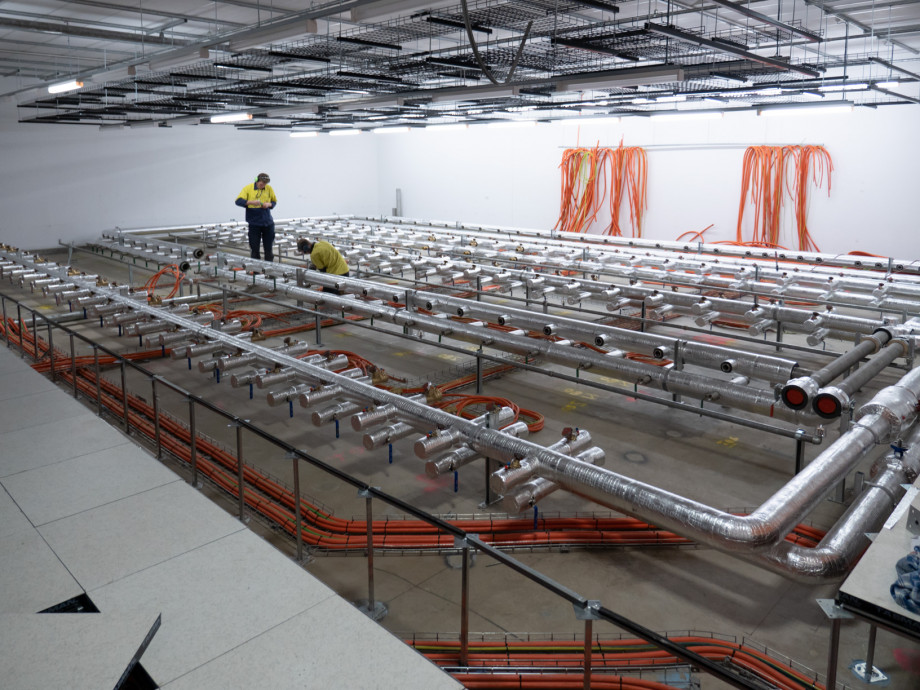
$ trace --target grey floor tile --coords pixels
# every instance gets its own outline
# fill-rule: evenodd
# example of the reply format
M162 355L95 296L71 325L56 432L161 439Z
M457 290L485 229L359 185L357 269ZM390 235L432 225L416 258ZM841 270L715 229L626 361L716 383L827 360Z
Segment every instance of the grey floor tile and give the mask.
M33 370L20 372L0 372L0 400L6 400L22 396L25 392L32 393L42 392L57 389L51 381Z
M164 690L220 690L231 687L268 688L275 690L292 690L304 688L323 688L427 690L461 688L462 686L400 640L378 626L348 603L337 598L325 601L186 675L164 686Z
M43 428L49 424L65 418L90 414L86 408L77 401L58 390L47 390L43 392L23 395L13 399L0 400L0 433L29 428Z
M38 530L85 589L94 589L245 528L244 524L230 516L182 481L176 481L45 525Z
M87 414L58 420L53 424L43 425L39 433L34 427L0 434L0 445L3 449L0 455L0 478L25 471L126 443L126 437L87 410Z
M0 538L19 533L33 531L34 527L6 491L0 481Z
M176 475L131 442L4 478L3 482L10 494L33 524L37 526L99 506L174 481L180 481Z
M144 666L158 683L165 684L238 646L295 615L334 595L325 585L307 576L297 565L281 556L274 548L247 529L90 592L91 597L101 611L116 611L126 607L145 613L163 612L163 624L145 656Z
M0 611L32 614L82 594L83 590L36 530L23 531L0 538L0 592L4 593L0 601Z
M95 690L115 687L120 678L142 646L146 637L156 622L156 616L128 614L44 614L40 615L0 614L0 630L16 632L4 638L4 644L0 646L0 675L5 690L27 690L61 688L72 690Z
M18 373L28 371L34 371L30 365L30 360L19 357L18 351L8 348L5 341L0 340L0 375L11 373Z

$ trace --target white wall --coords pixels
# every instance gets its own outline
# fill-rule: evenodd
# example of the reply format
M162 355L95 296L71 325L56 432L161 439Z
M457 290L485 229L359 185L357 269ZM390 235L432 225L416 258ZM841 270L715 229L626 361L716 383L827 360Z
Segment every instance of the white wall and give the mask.
M623 139L625 145L648 148L648 205L643 236L672 241L685 232L715 226L705 234L707 240L735 240L744 148L749 145L822 144L830 151L834 166L830 198L826 189L810 189L809 229L822 252L866 251L906 258L920 257L920 236L916 198L920 168L920 105L857 109L850 114L760 118L754 113L731 113L717 121L674 122L633 117L615 123L575 127L553 123L525 129L489 129L480 125L458 132L413 131L379 138L379 213L391 213L396 188L402 189L404 216L523 227L552 228L559 214L561 176L558 168L565 147L601 145L615 147ZM790 204L790 214L785 223L784 246L795 246Z
M175 126L171 128L100 131L96 127L16 124L16 111L9 103L0 109L0 183L4 212L0 218L0 241L30 248L52 246L59 240L92 240L104 229L206 223L242 218L242 210L232 204L239 189L261 171L269 172L279 197L278 218L336 213L377 215L392 213L397 187L403 191L403 214L410 217L551 229L559 216L561 158L565 147L624 144L647 147L649 171L644 237L671 240L714 223L705 236L708 241L735 239L744 147L759 144L822 144L830 151L835 166L832 191L811 189L809 219L810 232L823 252L859 250L911 259L920 256L916 198L920 168L920 105L860 108L849 114L771 118L732 112L719 121L669 122L632 117L611 124L576 127L548 123L525 129L499 130L477 126L458 132L415 130L401 135L292 139L283 133L239 132L228 126ZM795 240L787 233L781 241L791 247Z
M226 125L179 125L169 128L106 130L88 126L17 124L15 108L6 103L0 111L0 187L4 212L0 216L0 241L26 248L54 247L59 240L83 241L97 238L105 229L184 225L243 219L244 211L233 203L241 188L262 171L268 172L279 200L275 218L338 213L374 214L378 206L376 149L369 137L292 139L286 133L240 132Z

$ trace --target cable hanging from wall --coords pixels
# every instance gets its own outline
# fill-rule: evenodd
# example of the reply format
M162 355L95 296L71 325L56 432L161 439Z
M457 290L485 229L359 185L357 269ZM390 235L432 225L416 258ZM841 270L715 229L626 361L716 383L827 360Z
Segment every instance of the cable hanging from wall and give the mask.
M832 158L824 147L813 145L791 145L787 146L753 146L747 148L744 155L741 192L736 237L737 243L771 247L779 247L784 191L793 201L798 246L792 248L808 251L820 251L807 227L809 169L814 185L821 189L826 174L829 196L831 188ZM752 240L745 241L742 232L742 224L748 198L754 208Z
M554 228L567 232L585 233L596 220L603 203L608 199L611 223L601 234L623 236L620 220L624 192L628 200L631 231L632 237L641 237L643 216L647 206L647 160L645 150L640 147L625 147L622 142L617 148L601 147L568 149L564 151L561 164L562 180L560 215Z

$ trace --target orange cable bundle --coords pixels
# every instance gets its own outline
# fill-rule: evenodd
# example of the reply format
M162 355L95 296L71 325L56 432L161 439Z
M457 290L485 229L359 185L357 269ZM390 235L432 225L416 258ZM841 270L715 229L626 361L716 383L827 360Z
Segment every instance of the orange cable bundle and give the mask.
M170 264L161 269L144 284L145 289L149 300L153 295L161 278L167 275L173 276L174 280L173 288L167 296L167 299L174 297L178 293L181 282L185 275L176 264Z
M623 196L626 190L630 209L630 219L633 237L641 237L643 212L647 207L647 163L645 151L638 147L624 147L622 141L617 149L599 147L568 149L564 152L560 167L562 171L561 214L554 228L567 232L586 232L591 224L595 221L602 202L608 195L608 181L609 177L611 223L604 234L622 236L619 219Z
M830 193L832 162L829 154L822 146L756 146L747 148L744 155L741 194L736 235L738 244L769 247L779 247L782 204L785 188L794 203L799 248L808 251L819 251L807 228L807 188L809 167L813 170L812 179L819 188L822 184L826 170L828 185L828 193ZM754 207L754 224L751 242L744 242L742 235L742 223L746 202L749 197ZM788 173L791 160L793 167L792 174Z

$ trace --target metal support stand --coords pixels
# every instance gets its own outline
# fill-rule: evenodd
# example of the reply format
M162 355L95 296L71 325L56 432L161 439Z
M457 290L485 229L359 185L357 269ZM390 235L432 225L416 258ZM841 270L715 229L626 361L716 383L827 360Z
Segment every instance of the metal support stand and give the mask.
M599 619L596 612L600 605L600 600L589 600L585 608L573 603L576 620L585 620L584 647L584 690L590 690L591 686L592 667L593 635L593 621Z
M840 621L844 619L852 619L853 615L839 606L831 599L816 599L818 604L831 621L831 631L828 655L826 688L832 689L836 688L836 680L838 659L840 626Z
M798 439L796 440L795 463L795 473L796 475L801 472L803 466L804 454L804 442Z
M852 665L852 669L855 675L868 684L879 683L889 680L887 676L884 672L873 665L874 660L877 626L870 624L867 652L867 656L865 662L858 661Z
M315 342L318 347L322 347L324 346L321 340L321 316L318 312L315 316Z
M375 600L374 583L374 559L372 496L369 490L365 489L358 492L358 497L364 497L366 502L367 547L368 577L368 599L356 602L357 608L373 620L378 621L385 617L388 611L386 606L381 602Z
M476 361L476 394L481 396L483 388L482 371L483 367L481 353L482 355L482 347L481 344L477 352Z

